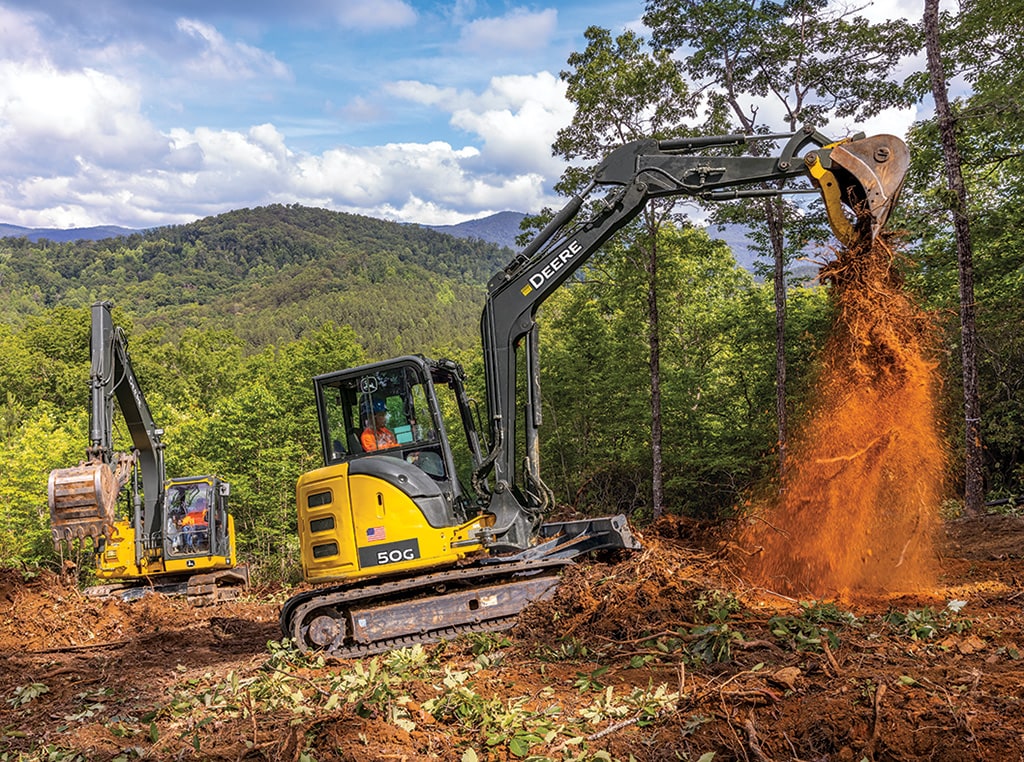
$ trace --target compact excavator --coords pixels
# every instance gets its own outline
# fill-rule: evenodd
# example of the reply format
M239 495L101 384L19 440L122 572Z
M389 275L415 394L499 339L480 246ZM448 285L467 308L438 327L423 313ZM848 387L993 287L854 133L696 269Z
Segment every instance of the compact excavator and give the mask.
M848 248L870 245L886 223L910 163L904 142L888 135L831 140L811 127L794 133L639 140L616 149L598 166L587 189L571 199L518 255L489 281L481 319L487 423L481 427L478 411L466 392L464 371L456 362L408 355L313 378L325 466L301 475L296 488L299 538L305 580L323 585L297 594L284 604L280 617L282 632L302 650L317 650L336 657L356 657L473 631L509 628L526 604L552 595L564 567L587 552L638 547L624 516L545 523L554 496L541 479L538 430L541 422L536 312L540 304L652 199L679 195L715 200L807 192L820 194L836 237ZM735 155L737 147L764 140L786 142L778 157ZM456 436L445 428L446 411L462 431ZM808 179L812 187L786 187L785 180ZM609 191L594 204L587 203L597 189ZM454 447L469 458L455 459Z
M248 583L248 567L237 562L234 522L227 507L230 485L214 475L166 478L162 430L156 427L131 363L124 331L112 323L110 302L99 301L91 306L90 443L86 450L86 460L74 467L52 470L48 482L48 500L54 544L92 541L95 552L95 574L103 583L86 589L85 594L96 597L118 596L128 601L152 591L186 596L197 604L233 599ZM115 452L113 442L115 398L133 444L130 452ZM127 497L129 519L117 518L119 496Z

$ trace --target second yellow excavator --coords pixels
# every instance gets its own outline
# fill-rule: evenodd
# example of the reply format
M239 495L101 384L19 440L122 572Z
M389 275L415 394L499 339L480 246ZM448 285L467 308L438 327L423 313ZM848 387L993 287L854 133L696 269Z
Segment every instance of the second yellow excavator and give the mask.
M234 598L248 583L248 566L238 563L233 519L228 510L229 483L213 475L167 479L165 475L163 433L155 424L130 360L123 331L112 323L110 302L94 303L91 313L90 443L85 460L77 466L53 470L49 475L48 498L54 544L91 540L95 551L95 574L104 583L87 589L85 593L97 597L117 596L128 600L151 591L184 595L197 604ZM115 452L113 442L115 400L127 427L132 443L131 452ZM119 496L129 499L128 518L117 518Z

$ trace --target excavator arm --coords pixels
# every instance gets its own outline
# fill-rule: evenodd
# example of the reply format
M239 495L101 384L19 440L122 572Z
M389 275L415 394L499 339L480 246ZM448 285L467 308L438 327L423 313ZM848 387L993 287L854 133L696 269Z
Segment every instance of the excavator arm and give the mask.
M901 139L888 135L833 140L809 127L794 133L750 136L739 135L636 141L616 149L598 166L587 189L569 201L522 252L490 280L481 322L490 428L490 450L477 467L473 482L478 490L491 494L488 510L495 515L492 544L525 549L537 531L551 498L539 475L539 447L540 405L535 314L540 304L612 236L639 214L650 199L683 195L712 201L793 193L819 193L824 202L831 227L842 244L853 250L870 244L884 227L897 197L909 164L909 152ZM756 141L787 139L779 156L707 155L708 149L729 149ZM518 406L516 351L525 348L525 402ZM600 188L611 189L595 211L581 220L579 214L592 194ZM778 181L809 179L813 187L791 188ZM522 425L521 448L517 446L517 427Z
M165 479L163 453L162 430L156 427L131 364L123 331L112 323L110 302L92 304L90 349L91 361L90 388L90 444L86 451L86 460L76 467L53 470L49 475L48 494L52 533L55 545L63 541L110 538L114 526L116 502L120 491L137 470L141 471L144 505L136 505L133 511L138 547L137 555L141 558L143 537L159 534L162 517L157 509L161 505ZM132 453L116 453L113 448L114 405L116 399L132 441ZM140 489L132 489L135 499L140 500Z

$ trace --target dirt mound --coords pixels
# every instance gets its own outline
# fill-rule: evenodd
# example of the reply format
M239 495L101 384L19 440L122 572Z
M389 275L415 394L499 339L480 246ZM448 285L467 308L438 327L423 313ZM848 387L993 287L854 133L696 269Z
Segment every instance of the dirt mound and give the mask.
M553 599L533 605L521 617L517 631L534 639L549 641L580 638L614 641L629 640L656 629L670 629L694 621L694 605L700 596L723 585L729 572L723 564L725 546L723 526L674 516L665 516L646 531L636 534L644 549L615 563L598 565L582 564L568 569Z
M115 598L100 600L85 596L70 579L44 570L26 579L22 571L0 568L0 600L4 608L4 615L0 621L0 653L51 652L62 650L84 650L90 647L109 647L137 642L140 637L156 637L169 646L186 630L205 628L218 621L269 621L275 616L263 606L235 603L218 606L216 615L190 605L182 598L148 595L130 604Z

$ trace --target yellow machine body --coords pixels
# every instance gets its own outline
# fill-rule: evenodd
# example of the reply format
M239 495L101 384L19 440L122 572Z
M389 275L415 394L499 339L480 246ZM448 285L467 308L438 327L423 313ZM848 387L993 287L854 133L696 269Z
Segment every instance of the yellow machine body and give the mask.
M222 599L236 595L237 588L248 584L248 568L237 564L234 522L228 511L229 483L214 475L166 479L162 429L156 426L131 363L124 332L113 323L110 302L93 303L90 342L90 443L86 450L86 460L73 467L52 470L48 480L48 502L54 546L92 542L97 577L107 583L85 591L98 596L127 593L131 587L177 591L182 579L188 580L183 592L191 598ZM119 408L131 441L131 451L117 452L114 446L114 411ZM123 508L129 519L118 518L121 496L126 498ZM219 589L222 582L236 589L226 593Z
M301 554L304 577L309 582L343 581L450 565L484 549L473 537L494 519L485 514L455 526L432 526L414 498L392 483L370 474L351 474L348 462L315 470L302 475L296 486Z
M128 582L144 578L168 575L183 575L232 569L238 566L236 552L235 531L233 517L229 515L227 519L228 555L213 555L199 554L185 557L167 556L161 547L147 549L142 556L141 564L137 565L135 558L135 530L128 521L116 521L113 525L113 532L109 538L101 542L101 546L96 555L96 574L98 578L107 581Z

